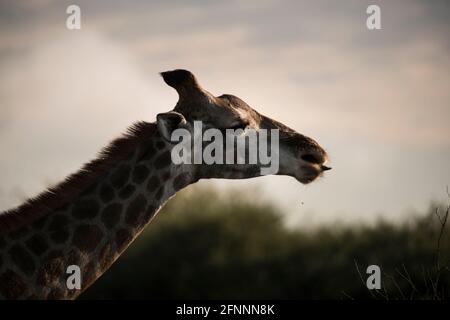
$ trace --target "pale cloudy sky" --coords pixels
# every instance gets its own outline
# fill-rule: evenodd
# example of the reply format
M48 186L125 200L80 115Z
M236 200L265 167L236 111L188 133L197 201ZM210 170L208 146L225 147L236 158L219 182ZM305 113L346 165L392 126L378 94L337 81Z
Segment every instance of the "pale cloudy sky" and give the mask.
M334 169L322 180L305 187L290 177L267 177L250 180L214 182L221 188L236 188L270 197L289 213L288 221L302 225L326 222L369 222L381 216L394 221L405 216L409 209L424 210L432 199L445 199L445 187L450 184L450 36L450 1L271 1L86 1L0 1L0 147L3 151L0 160L0 210L19 204L25 197L35 195L50 183L55 183L93 157L99 149L136 120L154 121L157 113L170 110L176 104L177 94L160 80L157 72L177 68L192 70L206 89L215 94L229 93L239 96L256 109L315 139L328 150ZM82 30L70 31L65 28L66 8L71 4L80 5L82 13ZM378 4L381 8L382 30L370 31L366 28L366 9L369 4Z

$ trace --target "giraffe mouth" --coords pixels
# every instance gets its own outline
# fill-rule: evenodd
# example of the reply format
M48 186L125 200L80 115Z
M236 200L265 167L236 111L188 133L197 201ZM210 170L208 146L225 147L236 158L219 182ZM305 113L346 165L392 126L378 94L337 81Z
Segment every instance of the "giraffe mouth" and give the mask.
M332 168L323 164L317 164L307 163L309 164L305 164L300 167L301 171L301 175L300 177L296 177L300 182L304 184L308 184L314 181L320 177L323 176L323 173L332 169Z

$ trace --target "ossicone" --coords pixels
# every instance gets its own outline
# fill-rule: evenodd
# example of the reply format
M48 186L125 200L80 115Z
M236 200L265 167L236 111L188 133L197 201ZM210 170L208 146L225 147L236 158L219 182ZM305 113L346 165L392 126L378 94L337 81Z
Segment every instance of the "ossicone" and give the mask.
M191 85L197 85L195 77L190 71L181 69L177 69L175 70L162 72L160 73L165 83L172 87L176 89L181 87L185 87Z
M181 69L178 69L170 71L162 72L160 73L165 83L174 88L177 92L181 101L197 101L201 100L208 95L207 92L202 89L198 83L196 78L190 71Z

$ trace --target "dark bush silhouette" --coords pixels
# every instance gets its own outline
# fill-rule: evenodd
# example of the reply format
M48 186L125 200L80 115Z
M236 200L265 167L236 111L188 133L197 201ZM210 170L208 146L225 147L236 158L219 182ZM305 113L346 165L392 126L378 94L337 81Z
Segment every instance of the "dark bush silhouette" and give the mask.
M163 209L138 239L114 265L90 288L81 297L86 299L116 298L120 299L141 298L161 299L166 298L223 298L354 299L368 298L389 299L441 299L449 297L449 277L448 262L450 243L445 233L449 227L441 227L446 208L440 210L440 221L435 214L436 205L425 215L413 218L407 223L396 225L380 222L374 226L326 227L307 231L287 229L283 224L281 211L269 203L255 199L247 199L237 193L230 193L224 196L212 191L190 187L175 198ZM379 290L368 290L365 284L367 265L375 264L381 267L383 288ZM440 238L439 262L437 258L437 242L442 228L443 233Z

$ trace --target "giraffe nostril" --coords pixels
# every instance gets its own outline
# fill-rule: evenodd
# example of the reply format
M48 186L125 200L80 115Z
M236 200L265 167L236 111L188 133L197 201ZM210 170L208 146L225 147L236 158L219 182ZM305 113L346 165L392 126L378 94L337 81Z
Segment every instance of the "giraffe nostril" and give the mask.
M319 156L320 155L310 154L305 154L301 156L301 159L307 162L314 164L322 164L324 161L323 157Z

